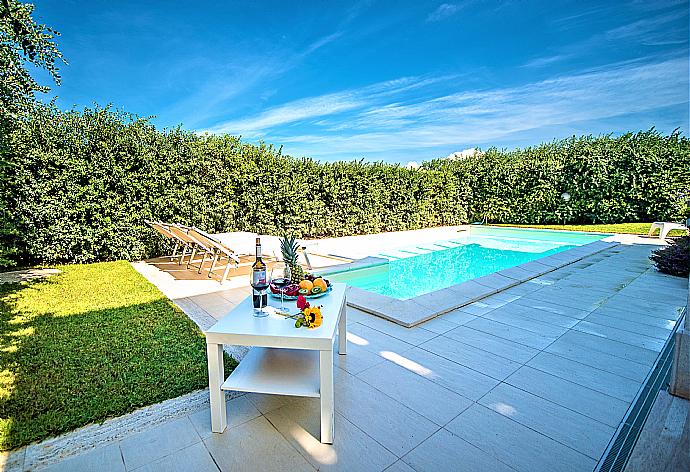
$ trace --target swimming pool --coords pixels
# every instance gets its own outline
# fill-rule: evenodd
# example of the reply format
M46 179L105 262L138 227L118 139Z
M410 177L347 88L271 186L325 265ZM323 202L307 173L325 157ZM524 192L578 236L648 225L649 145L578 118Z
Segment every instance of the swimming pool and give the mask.
M605 238L609 234L488 227L476 226L452 239L426 244L413 245L379 253L374 256L388 261L360 269L328 274L328 278L333 282L342 282L372 292L401 300L405 300L455 285L486 275Z

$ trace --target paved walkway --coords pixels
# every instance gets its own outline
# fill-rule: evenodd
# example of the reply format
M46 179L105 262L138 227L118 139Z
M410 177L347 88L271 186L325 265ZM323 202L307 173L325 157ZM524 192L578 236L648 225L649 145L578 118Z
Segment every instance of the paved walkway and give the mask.
M214 471L306 470L389 471L590 471L595 468L680 315L687 296L687 281L657 273L648 262L649 246L621 245L413 328L407 329L352 309L348 310L348 356L336 356L336 443L332 446L319 443L318 400L246 394L228 401L228 429L223 435L211 434L207 407L48 467L49 471L110 470L166 471L177 470ZM208 305L207 318L217 318L232 302L224 307ZM205 311L203 299L195 301L194 310Z

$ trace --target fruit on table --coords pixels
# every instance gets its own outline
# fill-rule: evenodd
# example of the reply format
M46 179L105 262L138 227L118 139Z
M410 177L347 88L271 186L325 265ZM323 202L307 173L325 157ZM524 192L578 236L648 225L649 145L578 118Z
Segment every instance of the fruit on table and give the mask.
M313 281L313 286L315 287L319 287L321 292L327 290L327 285L326 281L323 278L319 277Z
M309 294L309 290L305 289L300 289L299 288L298 293L302 295L307 295Z
M314 284L310 281L305 279L305 280L300 281L299 284L300 289L306 289L308 292L311 291L314 286Z
M312 289L311 290L311 294L315 294L314 295L322 292L323 290L320 286L314 285Z
M299 245L295 238L284 237L280 239L281 252L283 260L290 269L291 275L291 283L298 283L304 279L304 271L298 261L299 253L298 255Z
M285 288L285 295L292 296L297 296L299 293L299 289L300 291L299 285L295 284L291 284L286 287Z

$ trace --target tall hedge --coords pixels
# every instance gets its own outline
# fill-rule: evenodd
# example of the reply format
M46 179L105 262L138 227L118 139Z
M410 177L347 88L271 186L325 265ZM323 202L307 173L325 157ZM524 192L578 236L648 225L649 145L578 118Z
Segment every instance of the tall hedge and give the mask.
M231 136L201 136L179 129L160 131L147 121L105 108L62 112L50 106L37 106L30 119L19 123L6 135L12 167L3 172L0 199L10 211L5 216L14 230L5 235L3 244L16 252L15 260L20 263L88 262L117 259L138 259L159 253L160 240L144 223L145 218L195 225L211 232L242 230L271 234L291 233L299 237L337 236L465 223L467 189L447 173L438 171L420 172L382 163L344 162L321 164L312 160L287 157L271 146L247 144Z
M47 105L37 105L28 118L0 131L1 146L12 166L1 169L0 210L0 255L18 264L69 262L143 258L160 253L160 239L142 223L145 218L191 224L212 232L243 230L271 234L290 233L300 237L340 236L465 223L487 217L490 222L537 223L562 222L613 222L680 218L687 213L681 194L690 190L690 144L677 133L667 136L651 131L615 137L580 137L515 151L491 149L479 156L457 161L437 160L426 163L421 170L409 170L396 165L358 161L326 163L284 156L272 146L250 144L229 136L201 136L179 129L159 131L150 122L103 107L65 113ZM573 197L567 204L559 197L566 190Z
M483 153L464 159L451 161L440 159L425 163L424 167L430 170L453 173L456 182L468 184L472 191L469 197L467 211L471 220L501 223L545 224L552 223L613 223L661 220L674 221L690 216L688 205L690 197L690 141L677 131L665 136L654 130L628 134L615 137L610 135L574 137L537 146L509 151L492 148ZM570 196L570 200L562 199L564 192Z

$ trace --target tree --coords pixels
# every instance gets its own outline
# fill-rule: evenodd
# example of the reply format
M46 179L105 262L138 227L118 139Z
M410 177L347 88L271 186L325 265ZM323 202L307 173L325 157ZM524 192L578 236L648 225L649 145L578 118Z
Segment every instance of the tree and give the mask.
M49 72L56 84L60 85L58 62L66 63L54 40L60 33L43 24L36 23L32 17L34 6L28 3L23 3L16 0L0 0L0 118L3 122L21 117L29 108L35 99L35 92L47 92L49 87L38 84L27 69L28 64L44 69Z
M0 0L0 267L14 265L13 257L18 253L16 224L7 203L6 193L9 174L15 171L9 145L10 134L17 121L28 116L36 99L36 92L47 92L49 87L39 84L31 75L27 67L29 64L47 70L56 84L60 85L59 62L66 63L54 40L60 33L43 24L36 23L32 17L34 5L16 0Z

